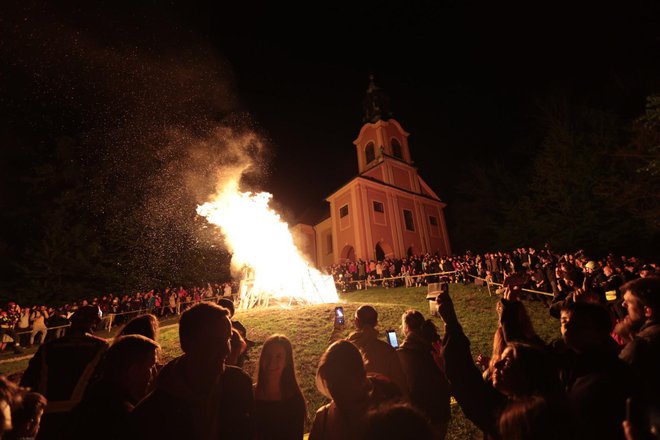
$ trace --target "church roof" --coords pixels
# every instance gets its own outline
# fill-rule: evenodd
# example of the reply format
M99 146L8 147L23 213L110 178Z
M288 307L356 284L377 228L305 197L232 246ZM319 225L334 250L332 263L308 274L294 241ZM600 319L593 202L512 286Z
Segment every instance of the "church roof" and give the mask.
M327 202L329 198L354 181L358 179L362 179L379 184L379 185L394 189L412 195L427 199L435 202L439 202L445 205L440 199L439 197L408 190L397 186L386 183L382 181L366 175L363 174L356 176L344 184L339 187L328 196L325 199ZM425 187L429 188L427 184L420 178L422 177L416 176Z

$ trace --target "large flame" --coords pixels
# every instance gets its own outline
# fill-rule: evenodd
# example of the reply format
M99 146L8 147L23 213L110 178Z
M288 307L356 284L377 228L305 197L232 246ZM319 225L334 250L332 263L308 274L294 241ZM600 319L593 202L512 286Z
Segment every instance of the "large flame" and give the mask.
M225 237L225 242L233 253L232 264L233 269L249 267L252 278L249 281L249 286L244 285L241 292L243 307L248 307L256 303L267 304L269 298L284 298L300 302L315 303L338 302L338 296L332 276L322 274L305 261L295 244L287 225L269 205L272 196L268 193L240 192L237 178L227 181L214 200L198 206L197 213L205 217L211 223L220 227Z

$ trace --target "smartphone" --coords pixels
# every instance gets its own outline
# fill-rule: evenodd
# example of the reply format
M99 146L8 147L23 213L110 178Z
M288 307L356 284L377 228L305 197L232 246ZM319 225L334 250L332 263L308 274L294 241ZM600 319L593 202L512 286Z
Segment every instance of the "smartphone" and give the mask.
M399 346L397 338L397 335L395 330L387 330L386 333L387 340L390 345L395 348L398 348Z
M344 316L344 311L342 306L337 306L339 307L335 307L335 325L344 325L345 321Z

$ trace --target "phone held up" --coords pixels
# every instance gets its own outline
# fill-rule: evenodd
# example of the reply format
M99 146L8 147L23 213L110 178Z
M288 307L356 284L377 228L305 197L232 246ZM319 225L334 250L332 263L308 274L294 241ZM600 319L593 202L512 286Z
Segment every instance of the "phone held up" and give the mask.
M335 307L335 326L340 326L345 324L344 313L343 307L342 306L339 306Z
M399 346L396 331L392 329L386 331L387 340L390 345L394 348L398 348Z

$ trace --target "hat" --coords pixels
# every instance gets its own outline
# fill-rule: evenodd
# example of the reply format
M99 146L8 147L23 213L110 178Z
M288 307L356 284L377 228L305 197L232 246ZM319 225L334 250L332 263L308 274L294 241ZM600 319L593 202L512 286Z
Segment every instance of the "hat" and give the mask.
M592 270L594 270L596 267L596 263L593 261L589 261L585 264L585 268Z
M654 272L654 267L648 264L644 264L639 270L641 273L641 271L645 271Z

